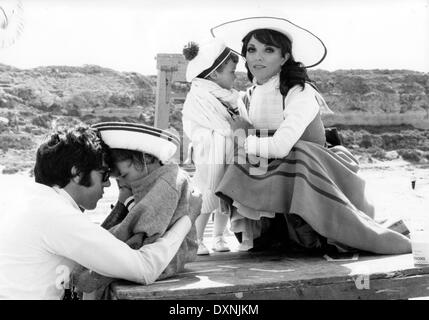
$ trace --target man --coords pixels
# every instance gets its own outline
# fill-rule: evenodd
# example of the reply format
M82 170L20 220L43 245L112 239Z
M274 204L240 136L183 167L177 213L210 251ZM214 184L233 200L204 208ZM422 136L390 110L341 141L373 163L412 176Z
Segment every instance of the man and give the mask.
M109 170L105 165L106 147L95 129L79 127L71 130L56 132L38 148L35 167L35 182L29 187L16 192L20 201L12 203L0 216L0 299L61 299L68 284L70 273L77 263L105 276L124 279L144 284L149 284L155 281L172 259L190 229L195 217L184 216L156 242L135 250L116 238L108 231L90 221L81 211L94 208L102 196L104 188L110 186L109 177Z

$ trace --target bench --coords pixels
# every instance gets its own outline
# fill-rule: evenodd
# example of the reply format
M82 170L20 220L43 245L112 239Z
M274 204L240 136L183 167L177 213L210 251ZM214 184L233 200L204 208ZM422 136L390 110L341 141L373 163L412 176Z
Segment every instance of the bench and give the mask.
M305 256L297 254L237 252L215 253L209 256L198 256L197 260L186 265L186 270L174 277L160 281L148 286L143 286L124 281L114 282L111 287L112 299L144 300L148 299L191 300L199 299L208 300L242 300L305 299L404 299L429 296L429 266L414 266L412 254L387 256L383 255L359 255L357 260L342 261L338 260L330 261L321 256Z

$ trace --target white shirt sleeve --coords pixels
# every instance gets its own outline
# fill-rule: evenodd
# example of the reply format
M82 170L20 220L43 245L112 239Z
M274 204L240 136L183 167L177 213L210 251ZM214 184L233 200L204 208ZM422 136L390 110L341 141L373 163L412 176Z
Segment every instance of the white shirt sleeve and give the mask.
M44 238L48 251L72 260L95 272L105 276L124 279L144 284L153 283L163 271L173 258L191 227L191 222L188 216L182 217L160 238L156 242L144 246L138 250L131 249L127 244L114 237L110 232L95 224L84 216L75 212L69 212L65 214L58 214L57 218L46 228Z
M319 105L315 97L313 89L306 85L305 89L301 91L301 87L297 86L291 89L285 100L284 120L280 125L272 137L259 137L252 135L246 138L245 147L248 154L260 156L268 158L282 158L288 155L290 151L302 135L307 127L313 120L319 111Z

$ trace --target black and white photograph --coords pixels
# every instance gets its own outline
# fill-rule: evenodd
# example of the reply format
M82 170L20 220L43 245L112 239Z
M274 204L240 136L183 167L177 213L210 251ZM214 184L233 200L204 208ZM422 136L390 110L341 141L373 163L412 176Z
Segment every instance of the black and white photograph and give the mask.
M157 312L166 318L263 317L267 309L263 301L294 300L429 300L429 0L365 0L205 0L0 0L0 300L112 300L167 301Z

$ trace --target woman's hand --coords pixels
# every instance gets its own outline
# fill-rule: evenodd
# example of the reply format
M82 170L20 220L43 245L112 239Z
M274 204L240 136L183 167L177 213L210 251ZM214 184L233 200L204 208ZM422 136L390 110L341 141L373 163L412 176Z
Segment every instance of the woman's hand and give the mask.
M251 124L242 117L240 116L236 116L231 122L231 128L233 132L239 129L243 129L246 130L252 127Z
M130 187L129 187L125 185L121 185L118 179L117 181L119 192L119 194L118 201L122 203L123 204L125 204L125 200L129 198L129 197L133 195Z

